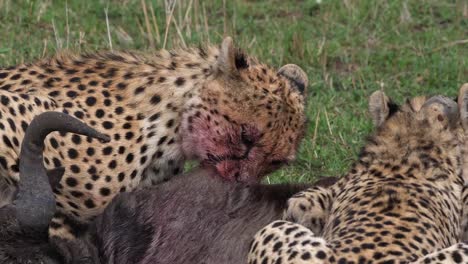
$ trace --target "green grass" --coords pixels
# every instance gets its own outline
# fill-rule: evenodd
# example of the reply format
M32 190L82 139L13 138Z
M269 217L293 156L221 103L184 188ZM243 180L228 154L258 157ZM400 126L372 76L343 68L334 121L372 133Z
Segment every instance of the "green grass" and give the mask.
M366 136L372 129L367 110L367 99L371 92L383 87L387 94L400 101L407 97L423 94L443 94L454 97L460 85L468 80L468 3L464 0L443 1L439 0L322 0L320 4L315 0L226 1L226 9L222 1L178 0L173 15L186 45L204 42L219 43L225 33L234 37L236 43L261 60L276 67L289 63L299 64L308 73L310 81L307 113L310 120L307 136L301 147L298 159L294 164L268 177L269 182L300 181L309 181L320 175L341 175L349 168ZM65 48L82 51L110 48L104 9L108 8L108 18L113 49L125 49L151 50L163 46L166 15L164 1L145 1L151 29L149 35L141 1L134 0L84 1L80 0L56 1L0 0L0 66L10 65L52 54L58 49ZM172 22L168 32L167 48L184 45ZM154 12L159 30L159 42L154 29L150 6L154 6Z

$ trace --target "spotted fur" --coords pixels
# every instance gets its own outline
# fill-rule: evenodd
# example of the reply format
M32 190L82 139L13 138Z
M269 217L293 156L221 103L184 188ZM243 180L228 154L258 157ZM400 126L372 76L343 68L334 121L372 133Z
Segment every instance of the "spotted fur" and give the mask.
M378 127L376 132L367 142L349 173L328 189L314 188L300 193L290 200L285 216L286 221L275 221L258 232L250 250L249 264L292 263L468 263L468 245L461 243L464 197L463 158L464 128L468 127L468 119L459 119L459 108L462 118L467 111L468 102L461 102L460 108L453 100L439 96L430 98L416 97L400 108L391 107L390 101L381 91L371 95L370 108L374 122ZM461 89L460 97L468 95L467 89Z
M59 111L72 115L112 138L111 143L103 144L90 138L72 134L54 133L48 137L44 155L44 163L48 169L64 166L65 174L55 191L58 210L50 226L50 235L70 239L101 211L116 194L163 181L181 172L186 159L197 159L206 166L213 166L224 179L256 183L268 172L293 159L304 129L304 89L307 85L307 77L297 65L286 65L277 71L250 58L234 47L230 38L226 38L220 47L167 51L163 50L150 55L131 53L103 53L83 55L62 54L30 64L0 69L0 136L4 143L0 149L0 197L6 204L18 180L18 154L21 141L28 123L39 113L49 110Z

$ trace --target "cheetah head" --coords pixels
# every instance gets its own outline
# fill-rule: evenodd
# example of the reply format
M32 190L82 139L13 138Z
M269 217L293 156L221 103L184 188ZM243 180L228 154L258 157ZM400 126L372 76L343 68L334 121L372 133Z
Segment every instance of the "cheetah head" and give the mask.
M421 129L428 130L424 132L434 131L434 133L441 133L448 130L453 130L459 128L459 108L457 102L447 97L438 95L430 97L426 96L420 96L409 99L401 106L396 104L381 91L376 91L371 96L369 102L369 110L373 121L378 131L401 134L401 136L406 135L418 134ZM433 129L436 127L440 129Z
M217 61L217 66L212 80L206 82L200 90L199 96L192 98L182 118L182 143L184 152L187 158L199 160L205 166L214 166L222 177L228 180L246 182L257 182L266 174L272 171L294 159L298 145L304 134L306 117L304 113L305 91L308 81L307 77L303 70L296 65L288 64L276 71L249 58L241 51L233 46L232 39L228 37L223 41Z
M404 164L415 166L414 160L422 160L424 169L433 170L425 177L436 177L441 169L436 169L439 163L453 164L458 169L462 169L460 163L463 157L463 147L468 121L468 85L460 89L458 103L450 98L442 96L436 96L428 97L424 96L416 97L399 106L393 102L381 91L374 92L370 97L369 106L370 113L377 129L371 143L366 146L363 153L379 153L379 158L383 160L399 160ZM458 173L447 173L452 176L451 180L459 183L460 170Z

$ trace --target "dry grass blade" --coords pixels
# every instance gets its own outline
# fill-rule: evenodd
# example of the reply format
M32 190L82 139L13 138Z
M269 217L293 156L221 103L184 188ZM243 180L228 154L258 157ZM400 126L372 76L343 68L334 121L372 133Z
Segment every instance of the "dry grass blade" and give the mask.
M331 136L333 136L333 135L329 119L328 114L326 109L324 109L325 116L327 124L328 129Z
M191 31L190 27L191 23L190 24L191 20L190 18L193 1L194 0L190 0L190 1L187 7L183 22L183 25L181 26L182 30L185 29L187 33L187 36L190 36Z
M172 16L172 20L174 24L176 31L181 41L183 47L186 48L187 48L187 46L181 31L178 25L176 20Z
M78 42L80 50L81 50L82 45L84 45L86 43L85 38L86 35L85 32L80 31L79 34L79 38Z
M118 26L114 31L115 34L119 42L126 46L130 46L133 45L134 42L132 38L122 27Z
M461 45L468 44L468 39L462 39L464 40L459 40L447 43L443 45L432 50L432 52L436 52L440 50L452 47L457 45Z
M153 5L151 2L149 6L150 8L151 14L154 30L155 30L156 38L157 43L160 44L160 42L161 42L159 29L155 14L154 10Z
M48 39L46 37L44 40L44 46L42 52L42 57L43 59L46 55L48 43Z
M144 35L145 34L145 30L144 30L142 25L141 24L139 20L136 20L137 26L139 30L141 35Z
M352 11L353 10L353 6L352 1L348 0L343 0L344 5L348 11ZM319 1L316 2L319 3Z
M52 23L54 35L56 43L56 49L58 49L58 50L62 48L61 42L59 37L58 34L55 24L55 20L53 19L52 19Z
M319 110L316 117L315 124L314 133L312 139L312 147L315 147L316 145L317 136L318 132L318 125L320 118L320 108Z
M112 41L110 29L110 25L108 17L108 7L107 7L104 9L106 21L107 33L108 37L109 45L110 50L113 51Z
M146 5L145 0L141 0L141 3L144 15L145 23L147 31L147 35L149 40L151 49L155 50L154 38L153 36L151 27L149 19Z
M177 10L177 19L175 19L179 22L177 23L180 24L182 20L182 10L186 1L183 1L179 2L179 4Z
M207 18L206 9L204 4L202 4L203 13L203 17L205 30L206 37L208 44L211 44L210 40L210 36L209 31Z
M412 22L412 18L411 14L409 10L407 1L405 1L402 3L402 7L400 17L400 22L403 23L403 24Z
M461 2L461 6L460 8L463 18L468 18L468 1L463 0L459 1Z
M70 31L69 24L68 7L68 1L66 1L65 4L65 10L66 26L66 46L67 50L69 46L69 39Z
M45 12L47 10L47 6L49 3L44 1L43 2L39 2L39 8L37 12L36 21L39 22L41 20L42 16ZM6 6L7 8L5 9L8 9L8 5Z
M194 18L195 28L197 32L200 32L200 20L199 22L200 17L199 6L199 2L198 0L194 0Z
M224 32L223 30L223 35L224 37L227 36L227 19L226 4L226 0L223 0L223 28Z
M172 19L174 10L176 5L176 1L175 0L173 1L165 1L166 7L166 25L164 38L163 45L163 49L167 48L166 47L169 29L171 24Z
M230 28L235 29L237 28L237 22L236 18L237 14L235 5L233 5L233 9L232 13L234 14L231 15L232 19L232 27Z
M248 49L251 49L256 42L256 36L254 36L247 46Z

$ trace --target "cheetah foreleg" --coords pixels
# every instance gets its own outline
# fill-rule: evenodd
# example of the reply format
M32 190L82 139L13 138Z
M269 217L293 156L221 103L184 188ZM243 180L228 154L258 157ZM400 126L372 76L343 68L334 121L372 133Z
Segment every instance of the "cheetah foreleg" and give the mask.
M429 264L444 263L442 264L463 263L468 263L468 244L459 243L452 246L430 254L423 257L419 259L414 262L410 262L413 264L418 264L422 263Z
M329 263L329 260L334 258L332 249L327 244L324 238L316 237L312 231L298 224L285 221L276 221L261 229L255 236L249 251L248 264L261 263L266 263L270 264L277 263L289 264L322 263Z
M331 208L333 197L331 190L323 187L314 187L298 193L288 200L288 206L283 216L283 219L289 221L302 225L310 229L315 234L320 235L322 232Z

